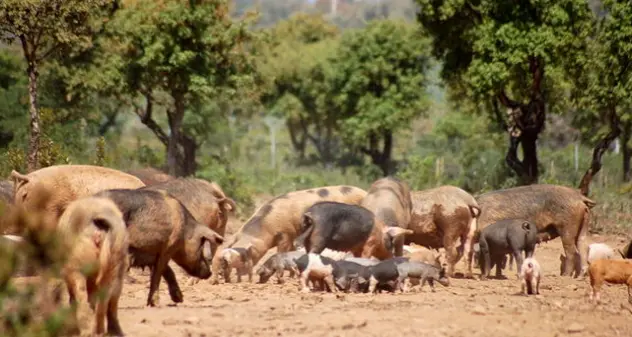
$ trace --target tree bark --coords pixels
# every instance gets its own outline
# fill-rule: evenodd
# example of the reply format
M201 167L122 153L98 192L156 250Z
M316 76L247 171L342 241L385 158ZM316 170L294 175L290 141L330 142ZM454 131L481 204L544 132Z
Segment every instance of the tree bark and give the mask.
M170 127L170 132L167 144L167 158L166 158L168 173L173 176L179 177L184 175L184 171L179 159L179 144L181 137L182 122L183 120L185 107L184 106L184 100L182 95L174 95L174 108L167 111L169 127Z
M623 170L623 174L622 178L623 182L629 182L631 177L631 173L630 160L632 155L631 150L628 144L631 136L632 130L632 122L628 121L624 123L620 140L621 141L622 155L622 159L623 161L622 166Z
M388 130L382 132L383 144L381 151L379 148L379 136L373 132L369 136L369 148L363 147L362 146L361 151L370 156L373 164L377 166L381 169L383 176L388 176L391 172L391 160L393 141L392 131Z
M594 149L590 168L586 172L581 181L579 187L580 192L585 196L588 196L590 184L593 178L600 170L602 166L601 160L603 155L610 146L610 144L621 134L620 121L616 112L616 108L612 105L609 109L610 128L610 132L598 142Z
M40 128L40 117L38 109L37 96L37 87L38 75L37 61L33 51L31 51L24 37L21 37L24 51L28 64L27 68L29 83L28 87L29 95L29 112L30 116L29 145L27 159L27 168L28 172L33 172L39 168Z
M305 158L305 152L306 142L307 138L306 133L301 127L300 123L296 123L289 118L286 121L286 126L288 130L293 147L299 154L299 159L302 163ZM297 131L298 128L301 128L301 131Z
M544 126L546 116L544 99L541 86L544 74L544 64L538 57L529 57L529 61L530 71L532 75L531 92L530 98L528 104L523 104L515 101L509 98L504 90L501 90L497 98L503 105L509 109L509 117L506 123L510 138L509 148L505 159L507 163L517 174L521 185L527 185L537 183L539 176L537 150L537 139ZM519 161L517 153L519 145L522 149L523 159Z

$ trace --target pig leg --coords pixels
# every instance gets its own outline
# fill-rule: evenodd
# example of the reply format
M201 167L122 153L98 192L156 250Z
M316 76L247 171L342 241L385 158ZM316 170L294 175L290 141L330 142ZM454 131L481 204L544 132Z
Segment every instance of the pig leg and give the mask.
M519 275L522 264L524 259L522 255L522 251L518 249L513 249L513 251L512 255L515 259L516 263L517 272Z
M330 292L336 293L338 290L335 284L334 279L332 274L328 275L324 278L324 282L330 290Z
M236 270L237 278L237 282L240 283L241 283L242 279L242 270L243 272L242 268L237 268Z
M450 235L444 235L444 245L446 257L448 265L447 276L452 277L454 276L455 266L458 261L459 257L458 251L456 247L456 244Z
M473 218L470 222L469 226L469 230L467 234L461 238L461 241L464 242L464 251L465 261L467 269L466 274L466 278L473 278L472 265L473 252L474 238L476 230L477 224L477 219Z
M310 288L308 287L307 283L309 276L309 270L306 270L301 273L300 278L301 292L305 293L309 293L310 292Z
M155 307L158 300L158 291L160 283L161 278L168 264L170 258L165 254L161 254L158 258L156 262L151 271L150 284L150 288L148 296L147 306Z
M118 319L118 307L120 295L120 289L113 294L108 304L107 319L108 326L107 331L108 335L115 336L124 336Z
M77 324L79 329L82 333L88 331L93 332L93 324L94 316L89 304L89 300L87 292L87 283L85 278L78 272L73 272L65 277L66 284L69 292L70 302L76 304L77 308L76 313Z
M371 275L369 282L369 293L374 294L376 293L376 289L377 287L378 281L375 277Z
M488 278L491 270L491 258L488 245L485 238L481 237L479 242L480 252L483 261L481 265L484 268L481 268L481 279L484 280Z
M175 274L168 264L163 273L162 277L166 282L168 286L168 290L171 298L173 302L178 303L183 303L183 295L179 287Z
M564 265L564 268L562 276L572 276L575 268L575 261L577 249L574 240L575 239L566 234L561 237L562 239L562 243L566 258Z
M96 326L95 331L97 335L102 335L105 331L105 320L107 308L107 304L105 300L106 299L99 299L96 304L95 317L96 315Z
M632 276L631 276L627 279L628 293L628 301L631 305L632 303Z

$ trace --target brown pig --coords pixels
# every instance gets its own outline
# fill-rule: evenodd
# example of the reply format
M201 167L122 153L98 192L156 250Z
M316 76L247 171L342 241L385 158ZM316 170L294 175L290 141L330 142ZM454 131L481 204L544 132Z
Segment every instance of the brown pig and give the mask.
M18 206L23 206L28 212L34 209L34 201L36 197L33 192L36 188L52 192L45 206L44 222L50 226L56 226L58 219L65 210L69 203L79 198L89 196L101 191L109 189L133 189L145 186L138 178L114 169L103 167L87 165L57 165L40 169L25 175L12 171L11 176L14 182L14 203Z
M133 170L131 170L125 172L136 177L142 181L145 185L149 186L165 182L176 178L160 170L151 167L147 167Z
M212 257L212 246L223 243L223 237L204 225L200 224L178 200L164 191L157 191L145 189L119 189L100 192L96 196L104 197L112 200L123 213L130 239L130 252L132 256L131 265L135 267L142 267L149 266L151 270L151 277L150 288L147 305L155 307L161 275L167 281L171 298L176 302L182 302L182 295L176 281L174 271L168 266L168 262L172 259L190 275L203 279L208 279L211 275L208 264Z
M221 188L217 183L195 178L178 178L164 182L145 187L147 189L167 191L171 195L180 201L191 213L198 222L212 229L219 234L224 236L229 215L236 210L236 204L233 199L227 197Z
M341 186L329 186L291 192L274 198L258 208L250 218L228 242L222 248L247 248L252 245L252 255L253 265L256 265L260 258L271 248L277 247L279 252L285 252L294 250L294 241L302 230L303 214L307 208L320 201L333 201L358 205L366 195L366 191L356 187L340 185ZM216 254L212 264L213 276L211 280L212 285L218 283L217 275L220 268L220 260Z
M476 198L481 208L481 214L478 220L480 230L491 224L503 219L523 219L535 224L538 230L538 242L543 242L560 236L565 254L566 260L562 276L569 276L574 273L576 277L580 274L586 260L587 249L585 240L585 236L589 228L590 218L590 210L596 203L583 195L576 189L557 185L535 184L484 193ZM575 264L576 252L579 252L578 256L581 262Z
M87 197L78 199L69 204L59 221L57 229L70 255L63 269L62 274L68 288L71 302L78 305L77 321L80 325L82 332L94 333L99 336L105 333L105 321L107 315L107 335L123 336L123 333L118 320L118 304L128 266L128 259L129 239L122 213L110 199L94 197ZM95 309L92 314L91 305Z
M480 214L480 209L475 199L467 192L457 187L447 185L427 190L411 192L412 205L412 215L409 227L415 233L406 237L406 244L413 243L436 249L444 248L448 266L447 275L453 278L455 266L461 257L465 254L467 269L466 277L472 277L472 269L471 264L474 235L477 227L477 219ZM457 243L460 238L460 245L457 249Z
M375 214L375 218L389 227L399 227L407 230L411 218L412 204L409 186L405 183L394 177L386 177L373 182L361 204L361 205ZM393 244L395 256L402 256L405 237L400 235Z
M589 296L590 301L600 302L600 291L604 282L615 284L626 284L628 288L628 302L632 305L632 260L626 259L619 260L603 259L598 259L591 262L588 268L588 272L592 289L592 290Z

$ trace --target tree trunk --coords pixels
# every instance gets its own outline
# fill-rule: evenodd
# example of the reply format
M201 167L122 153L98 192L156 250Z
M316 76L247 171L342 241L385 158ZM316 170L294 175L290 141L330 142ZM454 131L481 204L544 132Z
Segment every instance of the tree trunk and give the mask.
M361 148L362 152L370 156L372 163L380 168L382 172L383 176L388 176L391 172L391 160L393 140L392 133L389 129L389 131L382 131L383 145L382 150L379 149L379 136L372 132L369 136L369 148Z
M178 143L182 146L183 156L182 156L179 164L182 171L182 176L189 176L195 174L196 170L197 170L196 153L198 147L197 144L193 138L185 134L181 134L181 137Z
M610 128L610 132L599 141L595 147L594 150L590 168L586 172L581 181L579 187L580 191L583 195L588 196L590 184L594 176L598 173L602 166L601 160L603 155L610 146L610 144L621 134L620 121L616 112L616 108L612 105L609 109Z
M291 142L293 146L294 150L298 151L299 155L299 161L303 162L305 158L305 150L307 137L306 135L306 131L301 132L296 129L301 128L301 124L292 121L289 117L286 121L286 126L288 130L290 137Z
M622 152L623 166L622 164L623 172L623 182L629 182L631 177L630 159L632 154L629 145L628 145L632 131L632 122L628 121L624 123L622 132L620 140L621 142Z
M27 168L28 172L36 171L39 167L39 155L40 133L40 117L37 104L37 87L38 73L36 60L32 56L27 68L29 81L28 92L29 90L30 118L30 125L29 144L27 160Z
M182 95L173 95L174 101L174 109L167 111L170 133L168 137L167 148L167 154L166 163L167 161L168 174L178 177L183 176L184 172L180 158L182 157L179 151L179 144L181 137L182 127L182 123L184 115L184 100Z

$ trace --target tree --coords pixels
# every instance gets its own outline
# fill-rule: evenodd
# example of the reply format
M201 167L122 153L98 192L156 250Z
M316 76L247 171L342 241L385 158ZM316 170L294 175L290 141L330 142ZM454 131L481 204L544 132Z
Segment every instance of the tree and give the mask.
M426 88L428 81L426 77L430 64L430 50L429 41L415 25L393 20L377 20L369 23L364 29L347 31L342 37L337 51L330 60L331 66L329 77L331 82L327 106L331 106L340 117L342 135L352 147L357 148L370 157L373 164L380 168L383 174L388 176L392 171L392 158L393 140L395 131L408 127L413 119L423 113L427 109Z
M116 8L116 2L104 0L52 0L44 1L22 0L3 0L0 4L0 38L10 43L19 41L27 67L29 100L30 132L27 161L29 171L35 170L39 167L40 119L38 108L38 84L39 68L41 63L56 53L62 52L67 48L73 46L89 47L94 29L95 17L101 15L105 9Z
M251 49L254 33L248 29L250 20L237 21L230 18L227 0L207 0L189 1L173 0L158 2L142 0L121 9L107 29L113 38L105 45L108 51L103 57L108 60L108 69L116 69L123 80L117 83L116 71L109 85L121 88L119 95L135 98L140 95L144 100L144 105L135 104L135 111L139 118L158 138L167 147L167 166L170 174L178 176L188 176L196 171L196 153L199 143L184 127L185 115L200 113L199 108L205 100L233 97L249 93L253 83ZM169 133L165 131L154 117L154 111L165 108Z
M500 0L415 0L420 7L417 19L433 38L432 48L434 56L443 62L442 77L450 86L464 86L472 99L480 101L492 100L490 107L500 103L508 110L507 117L503 124L507 126L510 141L505 161L518 175L522 184L536 183L538 179L537 139L544 126L547 107L553 97L547 97L551 88L559 79L565 70L573 68L572 62L577 55L585 52L586 42L591 32L592 14L585 0L514 1ZM517 157L520 146L523 154L522 161ZM495 112L502 117L499 107Z
M326 165L332 163L335 158L333 147L337 140L337 115L328 107L323 105L324 95L329 91L326 76L329 56L335 52L337 45L338 29L326 21L323 16L298 13L269 29L270 43L260 59L260 68L264 78L269 79L262 97L263 104L270 110L285 117L287 126L294 149L298 152L301 161L305 159L307 141L314 147L321 162Z
M583 109L577 119L593 121L592 125L599 125L606 128L606 134L601 133L601 138L595 147L591 164L582 180L580 188L586 195L592 177L601 169L601 158L612 142L619 136L623 149L623 180L627 182L630 178L630 149L628 145L631 136L632 122L632 116L630 112L632 96L632 44L632 5L629 1L613 0L605 0L602 4L605 14L600 20L597 26L596 35L592 40L591 49L588 57L583 60L581 71L582 76L577 95L579 104Z

